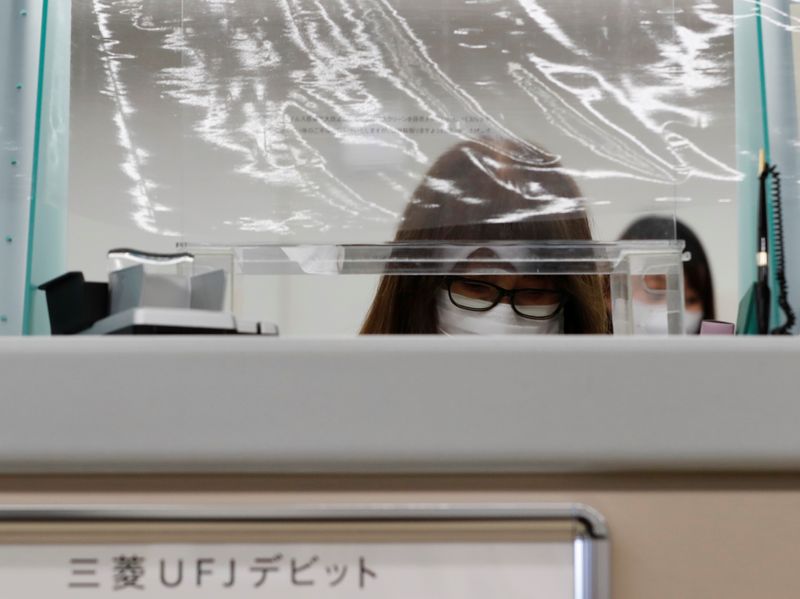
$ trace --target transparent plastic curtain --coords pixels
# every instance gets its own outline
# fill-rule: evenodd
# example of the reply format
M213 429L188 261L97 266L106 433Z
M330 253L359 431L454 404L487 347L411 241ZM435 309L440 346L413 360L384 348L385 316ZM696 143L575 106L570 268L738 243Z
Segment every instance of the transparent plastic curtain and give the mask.
M658 1L516 0L422 2L415 0L258 1L178 0L67 0L51 4L45 92L41 111L42 143L27 305L31 331L44 331L40 297L31 292L36 285L68 268L85 271L92 281L107 277L106 251L117 246L171 252L180 243L243 246L266 244L381 244L395 240L409 206L431 207L430 222L451 226L453 216L415 195L420 188L455 196L464 207L459 224L504 227L545 216L590 223L592 240L615 241L630 222L644 215L685 216L708 240L718 282L734 281L727 268L734 234L731 202L739 174L733 164L733 24L731 2ZM490 193L429 175L436 161L459 144L483 144L472 166L502 187L508 159L522 170L550 172L576 183L569 198L536 180L512 185L528 206L480 211ZM281 290L278 301L296 306L300 298ZM253 303L263 304L263 288L253 292ZM493 151L504 148L500 163Z
M435 159L459 142L489 137L528 146L542 164L559 164L575 180L594 221L597 239L614 240L628 220L646 212L672 215L686 203L731 197L725 188L737 180L731 157L732 104L728 104L731 22L728 4L640 0L630 3L526 0L488 2L379 0L253 2L88 0L76 3L74 60L73 147L72 191L80 234L101 223L115 229L119 243L169 250L179 239L196 243L335 242L384 242L392 239L407 202Z

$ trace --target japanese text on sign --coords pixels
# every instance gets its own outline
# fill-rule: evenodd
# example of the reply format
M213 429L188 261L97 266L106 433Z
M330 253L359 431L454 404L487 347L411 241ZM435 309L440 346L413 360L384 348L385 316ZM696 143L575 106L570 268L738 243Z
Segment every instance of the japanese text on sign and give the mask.
M142 544L0 545L0 597L19 599L103 599L134 597L145 599L242 599L268 596L275 599L483 599L488 596L501 596L505 599L530 599L534 597L573 599L574 551L571 542L489 543L338 543L265 544L248 543Z

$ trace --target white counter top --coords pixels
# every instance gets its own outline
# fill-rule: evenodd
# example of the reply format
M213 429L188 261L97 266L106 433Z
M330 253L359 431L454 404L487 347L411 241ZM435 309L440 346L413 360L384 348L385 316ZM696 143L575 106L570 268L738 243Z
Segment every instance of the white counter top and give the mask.
M568 337L482 338L408 337L341 339L289 339L209 337L72 338L0 338L0 472L175 471L232 472L468 472L617 471L639 469L800 470L800 338L610 338Z

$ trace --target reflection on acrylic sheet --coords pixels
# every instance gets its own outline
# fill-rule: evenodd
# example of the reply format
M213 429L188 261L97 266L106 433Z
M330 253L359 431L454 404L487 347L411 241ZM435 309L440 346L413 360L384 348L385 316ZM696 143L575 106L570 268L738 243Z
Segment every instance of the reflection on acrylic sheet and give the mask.
M235 241L292 238L294 242L325 240L382 242L392 238L400 214L427 167L446 149L464 139L510 139L526 145L541 143L539 167L558 160L596 206L606 209L625 201L653 210L656 197L698 197L714 185L719 197L730 197L738 175L733 166L732 18L730 1L701 3L642 0L448 0L433 4L409 0L235 0L93 0L74 4L72 155L74 209L121 226L129 225L162 236L181 236L197 241Z

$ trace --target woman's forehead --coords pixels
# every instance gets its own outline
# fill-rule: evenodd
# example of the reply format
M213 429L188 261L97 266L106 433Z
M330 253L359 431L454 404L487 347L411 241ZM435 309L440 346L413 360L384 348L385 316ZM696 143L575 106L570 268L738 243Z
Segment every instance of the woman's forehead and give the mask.
M481 281L489 282L507 288L556 288L555 276L539 275L519 275L513 270L499 270L496 272L487 273L486 269L481 268L479 272L474 272L466 271L464 274L470 278Z
M466 258L454 266L453 273L472 278L487 281L505 287L556 288L555 276L520 274L514 260L517 256L514 251L506 252L499 248L482 247L471 252Z
M465 261L456 265L454 272L465 274L504 276L502 275L514 275L518 272L511 263L505 262L498 260L494 260L488 261L484 259L478 261Z

